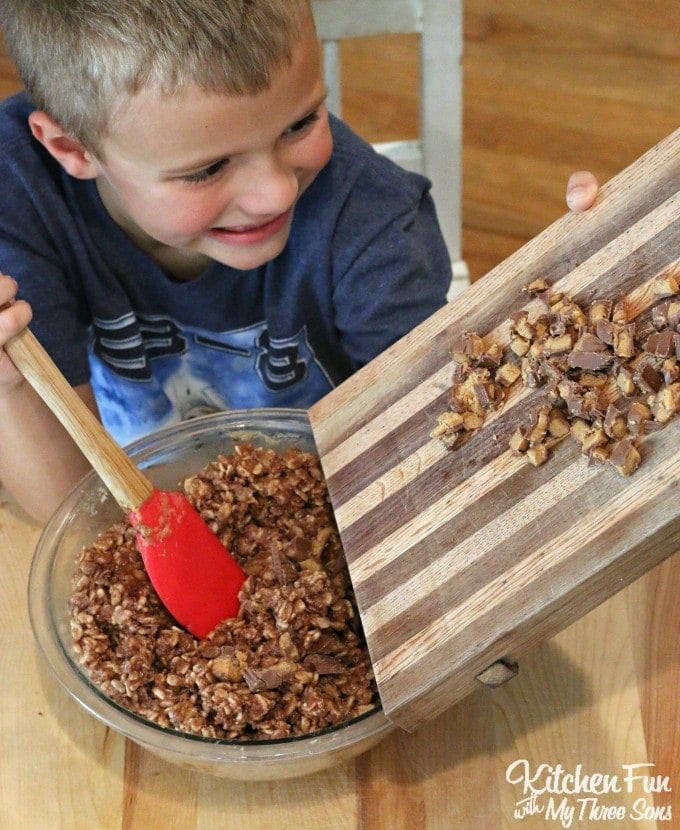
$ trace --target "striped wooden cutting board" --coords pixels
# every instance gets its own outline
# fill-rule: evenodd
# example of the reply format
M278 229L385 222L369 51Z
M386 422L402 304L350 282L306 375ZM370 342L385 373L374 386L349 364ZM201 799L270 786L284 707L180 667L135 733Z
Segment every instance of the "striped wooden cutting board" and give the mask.
M609 465L589 464L573 440L562 441L547 464L534 468L508 450L508 439L545 393L520 387L467 443L451 452L430 435L446 405L452 377L452 345L465 330L483 334L487 342L509 343L509 316L529 304L524 285L540 276L584 305L599 297L616 299L626 294L638 315L654 304L651 282L663 274L680 275L680 129L603 187L596 205L587 213L566 215L314 406L310 417L346 553L384 707L389 718L411 731L479 687L478 675L497 661L511 659L570 624L680 547L680 416L642 441L642 464L634 475L624 478Z

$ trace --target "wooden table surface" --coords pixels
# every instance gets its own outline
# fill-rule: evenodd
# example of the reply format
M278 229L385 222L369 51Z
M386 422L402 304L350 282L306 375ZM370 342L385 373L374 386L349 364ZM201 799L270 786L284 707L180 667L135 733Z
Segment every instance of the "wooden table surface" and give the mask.
M521 658L519 675L502 688L482 689L414 734L395 732L372 751L343 766L304 778L279 782L242 783L191 773L167 764L112 733L73 702L39 664L27 614L26 587L31 556L41 530L6 499L0 505L0 547L3 557L3 578L0 584L0 828L35 830L122 828L129 830L249 830L289 828L296 830L501 830L507 828L676 828L680 826L680 561L676 555L553 639Z

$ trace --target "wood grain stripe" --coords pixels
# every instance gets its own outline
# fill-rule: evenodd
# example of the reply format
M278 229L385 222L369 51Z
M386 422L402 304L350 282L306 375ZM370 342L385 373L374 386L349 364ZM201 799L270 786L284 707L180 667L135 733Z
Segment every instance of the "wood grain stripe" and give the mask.
M506 451L510 437L520 420L527 417L524 408L510 408L504 410L504 417L490 422L483 428L474 433L464 447L440 458L438 462L420 470L420 474L404 487L397 490L349 525L338 522L348 562L354 563L381 538L389 536L406 527L410 521L428 506L445 499L459 486L470 480L480 470ZM531 405L544 398L543 390L532 390L531 394L521 398ZM393 450L383 444L379 451L396 453L400 451L400 444L396 443ZM367 453L368 463L374 453ZM422 440L432 441L427 434ZM331 490L333 501L336 494Z
M489 331L502 323L510 309L518 309L523 305L522 285L538 276L557 282L567 276L576 264L587 259L590 253L603 249L673 196L677 190L677 179L680 175L680 159L674 157L678 136L677 132L646 155L643 160L622 173L601 189L602 200L585 214L568 214L494 269L474 286L474 290L467 291L388 350L376 361L371 362L310 410L317 446L324 457L356 433L380 411L394 403L431 375L429 363L423 353L432 347L437 352L446 338L447 321L461 320L470 329ZM410 358L410 374L405 375L397 359L406 352ZM660 163L666 164L662 171L655 167ZM565 239L570 249L565 257ZM610 195L619 197L611 201L606 198Z
M680 535L676 482L680 448L678 425L671 425L642 441L643 466L628 480L609 467L588 466L576 444L568 438L544 466L535 469L510 455L507 442L518 425L528 423L535 405L545 400L545 389L513 389L506 403L460 447L448 453L429 437L439 414L447 410L452 370L452 345L466 329L506 346L510 339L510 315L535 304L522 288L537 276L587 306L597 296L616 300L626 293L633 314L645 315L656 301L651 285L656 275L680 272L677 241L680 236L680 129L606 186L596 207L584 214L568 214L314 406L309 413L343 543L384 707L407 728L442 711L475 686L474 671L503 655L501 648L521 649L611 595L632 574L650 566L635 557L642 551L651 563L671 554Z
M476 465L490 463L506 447L510 436L518 424L526 421L526 411L544 397L544 391L516 387L501 410L491 414L482 430L478 432L469 446L449 452L432 448L433 441L423 445L423 440L430 440L422 433L435 425L434 414L418 412L389 435L383 437L375 447L367 447L364 459L355 459L356 463L363 461L362 469L352 466L348 479L357 488L369 474L375 477L377 465L393 463L381 476L369 481L368 486L352 497L345 489L337 489L337 479L331 482L337 520L343 531L347 549L353 561L362 556L375 532L379 531L389 538L395 535L399 527L408 525L414 511L418 511L422 497L438 504L445 498L444 494L473 473ZM654 301L649 280L633 294L637 312L641 313L652 305ZM440 412L446 409L445 399L439 398ZM406 456L411 447L415 447L415 451ZM409 487L407 495L401 492Z
M458 452L447 449L439 439L430 439L426 444L417 446L414 452L407 456L398 464L387 469L383 475L370 482L367 486L336 508L336 518L339 524L346 529L393 496L416 481L428 470L438 464L446 464L455 468L458 460ZM492 435L484 439L498 445L498 453L503 453L504 446L501 442L501 430L496 430L496 422L520 402L538 394L527 388L519 385L510 390L502 410L490 413L483 429L491 429ZM436 412L427 413L429 428L436 425L436 415L444 409L437 409ZM449 480L449 486L452 490L456 485L455 481ZM445 407L445 400L439 402Z
M583 457L572 463L573 457L579 453L575 446L563 445L557 458L537 470L522 468L478 499L470 498L472 517L464 516L458 527L479 527L474 533L457 539L454 547L445 551L438 550L434 559L421 566L417 573L389 573L389 568L371 568L371 561L359 560L353 570L355 585L361 597L370 597L370 604L362 613L365 630L380 646L373 651L374 658L379 659L398 645L405 634L430 624L458 600L489 580L502 577L506 566L513 566L543 543L548 527L551 534L565 534L572 542L571 550L580 540L573 526L590 528L593 514L617 502L637 498L628 480L605 468L589 466ZM431 527L434 540L452 538L452 534ZM672 474L664 470L647 474L661 480ZM417 544L410 552L412 556L419 556ZM649 487L649 481L640 481L640 487ZM648 445L644 450L647 456L651 450Z
M418 628L426 618L437 619L443 607L456 600L461 590L467 592L470 587L470 573L481 563L489 574L497 570L494 561L505 561L504 551L510 551L512 560L529 552L530 540L537 535L541 536L547 523L553 528L566 522L569 528L573 522L573 515L569 515L575 492L582 499L580 492L584 485L602 472L584 461L578 464L569 464L558 473L541 468L544 483L534 487L529 475L523 475L523 489L519 496L511 489L506 500L496 489L490 495L499 509L493 513L486 512L486 523L438 555L431 563L424 565L406 581L399 584L388 593L380 595L371 594L371 603L362 614L365 632L370 635L380 629L380 643L386 651L394 647L395 631L397 640L408 628ZM365 556L353 570L353 574L364 574L366 579L377 576L378 568L371 556ZM355 587L361 592L364 584L355 576ZM483 517L483 510L475 511L475 518ZM417 556L419 551L413 550L412 555Z
M451 326L446 355L438 359L443 365L408 394L379 412L350 438L323 456L324 471L331 489L336 510L360 491L367 479L374 480L388 471L385 465L399 461L418 450L436 421L436 414L445 410L452 369L450 350L453 343L466 327L460 326L457 331ZM583 302L585 294L617 298L643 281L648 285L647 291L638 295L635 312L640 313L652 304L651 281L662 270L657 263L659 254L666 263L677 261L677 239L680 235L680 194L668 200L650 217L634 226L636 233L627 233L621 239L622 249L608 247L595 254L574 270L567 283L557 283L556 289L567 290ZM508 324L506 320L493 330L479 329L488 341L507 345L509 341ZM533 307L531 303L525 302L512 311ZM657 252L653 259L649 255L651 250ZM616 252L620 256L612 265ZM664 269L675 267L665 264ZM611 291L601 290L608 286Z
M657 510L650 512L645 501L641 501L632 487L618 492L613 497L564 531L519 559L517 563L465 598L462 602L440 614L413 636L374 660L374 667L382 690L398 677L401 685L410 683L409 677L422 672L421 662L442 660L445 666L444 654L450 650L452 638L458 637L482 617L502 619L508 622L532 612L532 603L540 610L547 599L537 589L537 575L543 591L557 597L564 578L557 579L553 571L560 568L579 568L579 582L587 582L590 575L615 560L630 521L638 521L642 530L657 528L656 513L677 505L680 459L676 457L669 465L657 466L646 474L640 482L640 488L653 488ZM464 659L472 653L457 645L453 652L457 659ZM565 549L580 552L578 558L564 556ZM516 605L512 615L502 606L508 602ZM467 649L479 648L483 643L468 641ZM680 529L676 526L670 537L677 542ZM498 632L498 626L491 626L489 633ZM371 610L361 618L371 619Z

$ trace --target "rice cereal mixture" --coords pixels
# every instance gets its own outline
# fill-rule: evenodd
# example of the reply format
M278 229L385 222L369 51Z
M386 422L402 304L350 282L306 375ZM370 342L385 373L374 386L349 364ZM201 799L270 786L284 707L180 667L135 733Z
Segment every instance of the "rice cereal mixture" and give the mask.
M160 725L203 736L225 739L270 739L305 734L345 721L377 707L379 701L346 566L320 466L314 455L293 448L282 453L241 443L230 456L221 456L183 483L187 497L248 574L240 594L241 606L238 618L222 621L205 640L198 640L177 625L160 602L146 575L131 526L123 520L99 536L93 545L80 551L70 601L71 628L79 658L91 681L118 704Z

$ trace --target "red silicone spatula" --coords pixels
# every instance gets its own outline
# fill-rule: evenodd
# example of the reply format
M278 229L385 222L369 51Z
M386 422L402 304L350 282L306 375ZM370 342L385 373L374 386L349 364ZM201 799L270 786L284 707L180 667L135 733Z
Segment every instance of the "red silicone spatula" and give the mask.
M151 582L163 603L176 620L197 637L203 638L223 619L236 616L239 608L238 592L246 576L233 558L204 522L182 493L156 489L103 427L66 380L32 333L27 328L4 346L17 367L66 429L126 514L137 531L137 544Z

